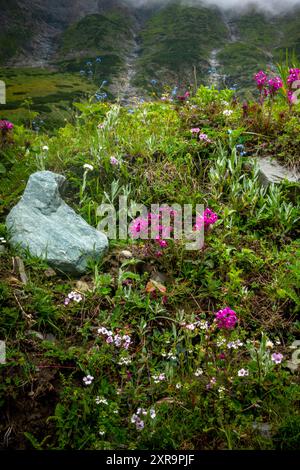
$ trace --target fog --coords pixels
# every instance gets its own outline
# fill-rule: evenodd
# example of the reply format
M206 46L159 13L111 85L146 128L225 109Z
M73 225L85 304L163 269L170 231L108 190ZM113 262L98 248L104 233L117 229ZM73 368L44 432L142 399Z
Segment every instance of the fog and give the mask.
M201 5L205 4L211 6L218 6L224 9L232 9L232 8L241 10L254 5L261 10L268 12L273 14L282 13L291 9L296 6L300 6L300 0L181 0L181 3L189 5ZM136 7L145 6L157 6L172 3L172 0L124 0L128 3Z

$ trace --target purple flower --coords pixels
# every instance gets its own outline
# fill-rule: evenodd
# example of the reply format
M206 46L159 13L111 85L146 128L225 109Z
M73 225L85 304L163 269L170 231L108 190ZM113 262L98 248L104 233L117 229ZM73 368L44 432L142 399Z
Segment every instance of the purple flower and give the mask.
M281 353L273 353L271 357L272 361L276 363L274 364L280 364L282 362L283 356Z

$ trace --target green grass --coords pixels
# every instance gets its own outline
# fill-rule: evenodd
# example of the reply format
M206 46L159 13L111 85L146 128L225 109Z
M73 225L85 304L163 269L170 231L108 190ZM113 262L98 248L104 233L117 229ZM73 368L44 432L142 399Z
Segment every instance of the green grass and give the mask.
M0 77L6 83L7 91L7 105L0 105L1 117L13 120L20 123L28 121L29 117L31 111L38 113L42 119L46 117L49 122L49 127L53 127L54 123L62 123L65 118L69 115L73 100L77 100L81 97L89 94L97 89L96 85L90 81L76 73L64 73L49 70L32 68L21 69L3 68L0 71ZM31 101L29 109L25 102L27 100Z

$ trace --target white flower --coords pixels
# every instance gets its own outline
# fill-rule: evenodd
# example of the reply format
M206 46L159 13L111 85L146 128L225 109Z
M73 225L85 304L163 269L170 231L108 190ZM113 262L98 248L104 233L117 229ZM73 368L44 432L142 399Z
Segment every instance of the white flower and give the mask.
M100 327L98 330L98 334L100 334L107 335L108 331L105 327Z
M42 147L42 150L47 151L49 151L49 147L46 145Z
M267 348L272 349L274 347L274 343L270 340L267 340L266 345Z
M203 370L200 368L198 368L194 374L196 377L197 377L203 374Z
M223 111L223 115L228 116L232 115L233 114L233 110L232 110L227 109Z
M198 325L200 329L204 330L208 330L209 326L208 322L203 320L202 320L198 322L197 325L197 327Z
M105 431L99 431L99 435L101 436L105 435Z
M136 414L138 415L143 414L145 416L147 415L147 411L143 408L138 408Z
M69 293L68 296L69 299L73 300L78 303L83 299L82 295L78 293L73 291L74 292Z
M106 405L108 405L108 403L107 399L106 399L102 397L97 396L95 400L96 404L100 404L102 403Z
M177 383L176 385L176 389L180 389L182 386L182 384L181 383Z
M149 412L151 418L154 419L155 419L156 415L155 409L153 408L151 408Z
M136 414L133 414L131 418L131 423L135 423L137 421L138 417Z
M94 377L90 375L87 375L87 376L83 378L83 381L85 385L91 385L94 379Z
M114 342L117 347L120 347L121 345L122 339L120 335L118 333L116 336L115 334L114 341Z
M89 171L93 171L94 169L95 168L91 165L89 164L85 164L84 163L83 168Z
M238 376L241 377L247 376L249 375L249 371L245 369L244 370L243 368L238 371Z
M220 395L224 395L224 393L226 389L224 386L221 386L218 388L218 392Z
M186 325L186 329L193 331L195 329L195 325L193 324L188 324L190 325Z
M0 243L5 244L6 242L6 240L2 237L0 237Z
M132 362L130 358L121 357L118 363L120 365L128 365Z

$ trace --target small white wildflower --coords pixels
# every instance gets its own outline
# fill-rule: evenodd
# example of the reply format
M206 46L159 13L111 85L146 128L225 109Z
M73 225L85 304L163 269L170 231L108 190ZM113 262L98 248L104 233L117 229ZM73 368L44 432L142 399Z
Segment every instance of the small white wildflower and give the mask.
M199 328L203 330L207 330L209 329L209 325L207 321L202 320L198 322L198 324Z
M85 385L91 385L94 379L94 377L90 375L87 375L87 376L83 378L83 381Z
M145 416L147 415L147 411L143 408L138 408L136 414L138 415L143 414Z
M198 368L194 374L196 377L197 377L203 374L203 370L200 368Z
M272 349L274 347L274 343L270 340L267 340L266 344L266 348Z
M102 436L106 435L105 434L105 431L99 431L99 435Z
M105 327L100 327L98 330L98 334L100 334L107 335L108 331Z
M195 329L195 325L193 324L188 324L187 326L186 324L186 329L191 330L189 331L193 331Z
M131 423L136 423L136 422L138 418L139 417L135 414L133 414L131 418Z
M227 116L231 116L233 114L233 110L227 109L223 111L223 115Z
M155 409L153 408L151 408L149 412L151 419L155 419L156 415Z
M249 375L249 371L245 369L244 370L243 368L238 371L238 376L241 377L247 376Z
M102 403L106 405L108 405L108 403L107 399L106 399L102 397L97 396L95 400L96 404L102 404Z
M177 383L176 385L176 389L180 389L182 386L182 384L181 383Z
M45 152L49 151L49 147L46 145L42 147L42 150L47 151Z
M115 334L114 341L115 345L118 347L120 347L122 342L122 339L120 335L118 333L116 336Z

